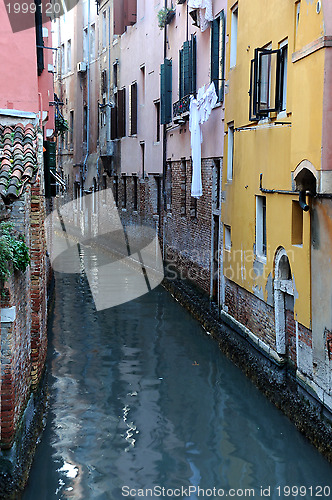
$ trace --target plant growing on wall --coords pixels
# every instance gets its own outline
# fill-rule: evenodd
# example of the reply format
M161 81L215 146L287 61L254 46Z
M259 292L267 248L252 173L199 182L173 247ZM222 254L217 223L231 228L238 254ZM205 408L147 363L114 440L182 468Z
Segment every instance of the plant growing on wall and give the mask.
M67 120L65 119L64 118L60 112L57 112L55 118L55 134L64 137L66 131L70 129L69 128Z
M160 29L162 29L166 26L165 25L170 23L173 18L175 14L175 12L174 8L162 8L158 13L157 15L158 19L158 25Z
M12 270L16 270L25 271L30 262L29 250L25 242L24 236L15 231L12 224L3 222L0 225L0 282L3 283L12 274Z

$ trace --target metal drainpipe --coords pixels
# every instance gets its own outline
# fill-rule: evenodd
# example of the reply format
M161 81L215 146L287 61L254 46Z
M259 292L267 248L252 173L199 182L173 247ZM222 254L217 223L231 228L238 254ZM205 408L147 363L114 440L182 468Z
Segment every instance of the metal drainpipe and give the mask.
M89 154L89 133L90 103L90 0L88 0L88 52L87 75L87 151L83 166L83 182L84 184L86 178L86 174L87 166L86 168L87 161Z
M163 127L163 190L164 208L164 212L165 212L167 208L166 189L166 169L167 147L167 137L166 124L164 124ZM167 51L167 26L165 23L164 32L164 60L166 59ZM167 8L167 0L165 0L165 8Z
M306 192L305 190L301 190L299 194L299 201L300 207L301 207L303 211L309 211L309 206L306 202Z

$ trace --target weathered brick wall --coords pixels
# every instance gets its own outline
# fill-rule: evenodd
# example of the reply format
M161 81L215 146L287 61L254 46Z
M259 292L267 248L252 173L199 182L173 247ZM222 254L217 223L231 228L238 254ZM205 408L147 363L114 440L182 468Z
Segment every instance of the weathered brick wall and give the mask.
M1 324L1 405L0 409L1 423L1 445L5 447L10 445L15 435L16 428L30 393L31 377L31 338L30 333L31 315L30 292L30 267L23 273L16 270L8 280L1 298L1 307L8 308L14 306L16 307L15 321ZM10 219L16 229L25 235L27 244L29 244L29 220L28 213L24 208L30 204L31 195L29 187L23 198L13 204Z
M31 279L30 287L31 301L31 352L32 372L31 377L32 389L35 389L37 385L44 367L46 357L47 343L47 293L46 288L47 284L46 265L46 247L44 221L45 219L45 206L41 182L39 177L31 189L30 230Z
M1 369L0 390L1 397L0 414L0 439L1 447L6 448L11 446L21 417L31 392L36 388L41 376L44 367L47 345L47 332L46 328L47 314L47 276L45 238L44 230L45 204L43 193L43 178L41 172L32 187L27 185L24 193L19 200L12 204L9 222L13 223L15 229L25 235L26 243L30 250L31 263L25 272L15 271L5 284L5 288L1 298L1 308L16 307L16 313L14 321L1 323L1 353L0 365ZM39 146L39 165L41 170L42 142Z
M242 288L233 282L225 278L225 304L228 309L228 313L245 326L267 344L274 349L276 348L275 322L274 313L274 308L255 296L255 295Z
M213 170L213 161L208 159L202 159L202 177L203 195L197 201L197 207L196 214L193 205L194 201L191 197L191 188L192 166L191 161L186 161L185 192L184 194L184 180L183 161L171 162L171 204L164 223L164 239L168 260L176 266L183 275L188 277L208 293L210 293L210 281L211 273L210 269L211 253L212 194Z

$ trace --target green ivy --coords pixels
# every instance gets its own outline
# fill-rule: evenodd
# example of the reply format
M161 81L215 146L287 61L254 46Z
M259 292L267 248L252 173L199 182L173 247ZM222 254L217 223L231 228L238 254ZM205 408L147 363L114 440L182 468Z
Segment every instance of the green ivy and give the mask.
M29 250L25 242L24 236L15 231L12 224L3 222L0 225L0 281L3 282L11 275L12 269L16 270L25 271L30 262Z

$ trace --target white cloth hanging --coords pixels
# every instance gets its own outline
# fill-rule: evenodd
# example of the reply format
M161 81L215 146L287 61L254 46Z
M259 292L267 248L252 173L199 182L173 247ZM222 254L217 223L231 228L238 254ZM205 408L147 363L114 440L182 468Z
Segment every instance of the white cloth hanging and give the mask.
M188 7L191 9L199 9L199 22L201 31L203 32L209 27L210 23L213 19L212 0L188 0Z
M201 164L201 150L202 136L200 120L200 114L197 99L191 98L190 106L189 129L191 133L192 166L192 175L191 196L197 198L202 196Z
M192 175L191 196L197 198L202 196L202 186L201 163L201 146L203 139L201 128L201 124L208 120L209 117L213 108L216 104L218 100L215 90L215 84L211 83L205 93L205 85L198 90L196 99L192 97L190 103L189 129L191 133L192 166Z

